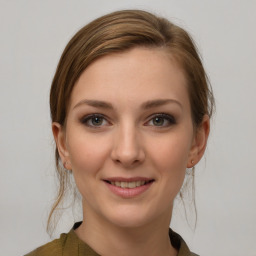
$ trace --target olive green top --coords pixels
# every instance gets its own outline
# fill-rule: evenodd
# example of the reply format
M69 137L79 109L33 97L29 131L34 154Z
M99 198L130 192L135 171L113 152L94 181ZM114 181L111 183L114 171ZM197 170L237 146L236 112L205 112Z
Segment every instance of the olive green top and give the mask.
M65 234L61 234L60 238L46 244L40 247L24 256L101 256L98 254L84 242L78 238L73 228L69 233ZM186 244L182 238L178 234L174 232L170 228L169 234L172 245L178 250L178 256L196 256L196 254L192 253L188 248ZM82 223L76 223L74 227L76 228Z

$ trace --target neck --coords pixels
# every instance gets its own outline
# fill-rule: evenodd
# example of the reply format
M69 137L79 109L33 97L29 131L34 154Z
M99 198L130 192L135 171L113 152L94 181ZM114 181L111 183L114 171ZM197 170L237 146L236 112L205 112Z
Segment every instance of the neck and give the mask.
M93 219L90 213L86 210L86 217L83 222L76 231L75 231L79 238L89 245L93 249L99 254L107 256L114 255L126 256L137 255L145 255L149 256L162 255L174 256L177 255L177 250L171 246L169 235L169 228L170 218L157 218L159 219L144 226L136 227L118 227L112 224L97 218L93 215Z

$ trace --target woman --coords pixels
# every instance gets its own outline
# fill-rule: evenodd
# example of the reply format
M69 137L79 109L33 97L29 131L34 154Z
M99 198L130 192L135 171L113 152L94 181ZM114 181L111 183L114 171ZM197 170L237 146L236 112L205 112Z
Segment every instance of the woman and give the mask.
M29 255L154 255L184 256L193 255L181 237L169 229L174 201L182 186L187 168L193 168L200 160L205 150L210 127L209 119L213 109L213 99L204 69L192 40L184 30L166 20L144 11L134 10L126 10L112 13L95 20L80 30L69 42L62 55L51 87L50 102L53 134L56 142L56 160L60 183L59 194L50 216L50 218L65 193L65 185L69 175L73 175L78 189L82 196L83 222L76 223L70 232L30 253Z

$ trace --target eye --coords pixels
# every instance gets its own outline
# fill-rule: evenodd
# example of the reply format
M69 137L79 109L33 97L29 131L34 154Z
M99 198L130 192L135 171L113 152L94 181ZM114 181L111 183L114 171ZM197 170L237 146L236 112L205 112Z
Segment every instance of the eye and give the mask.
M176 124L176 120L175 119L172 115L166 114L157 114L153 116L146 124L148 126L162 127L166 127L170 126L174 124Z
M110 124L109 123L103 115L99 114L91 114L93 115L84 116L86 117L82 118L81 122L87 126L89 127L98 128L102 126L106 126Z

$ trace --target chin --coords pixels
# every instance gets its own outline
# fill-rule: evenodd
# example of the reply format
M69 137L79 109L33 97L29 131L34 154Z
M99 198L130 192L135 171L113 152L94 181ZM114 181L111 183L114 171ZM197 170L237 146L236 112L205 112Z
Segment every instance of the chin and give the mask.
M126 218L122 217L120 218L116 218L113 220L112 221L112 225L113 223L116 227L128 229L139 228L144 226L147 225L148 222L144 219L138 218L130 218L132 217Z
M150 212L141 211L138 209L128 209L129 207L125 208L127 209L122 209L122 211L117 210L108 216L108 221L112 223L114 226L122 228L139 228L145 226L153 222L154 216L148 213Z

